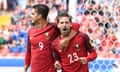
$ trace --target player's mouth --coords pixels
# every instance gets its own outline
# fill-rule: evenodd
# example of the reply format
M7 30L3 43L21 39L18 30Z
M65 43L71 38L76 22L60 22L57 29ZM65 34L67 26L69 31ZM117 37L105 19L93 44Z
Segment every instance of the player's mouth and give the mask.
M67 28L65 27L64 26L63 31L67 31Z

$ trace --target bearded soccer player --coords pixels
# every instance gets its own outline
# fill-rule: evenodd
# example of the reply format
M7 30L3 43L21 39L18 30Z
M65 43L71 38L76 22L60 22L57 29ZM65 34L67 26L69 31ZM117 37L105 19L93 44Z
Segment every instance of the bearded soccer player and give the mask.
M36 5L34 5L32 11L32 21L34 24L33 28L32 26L28 33L28 43L26 52L25 57L25 59L24 72L27 72L28 67L30 66L31 72L56 72L56 71L54 67L54 62L52 50L51 45L52 41L58 36L59 32L57 29L57 28L56 24L51 24L47 22L47 18L49 10L49 9L46 5L40 4ZM59 48L64 49L61 47L65 47L67 46L63 43L69 43L69 40L76 34L79 29L76 29L77 26L77 28L80 26L75 24L72 26L73 30L69 36L62 40L61 45L60 44Z
M90 41L89 37L85 34L81 32L79 32L71 39L69 43L66 51L60 49L59 46L60 40L67 36L68 36L71 31L72 24L71 23L71 16L65 12L63 12L59 14L58 17L58 23L57 27L59 28L61 35L56 38L52 44L52 45L54 49L54 53L55 51L54 55L56 59L56 61L54 65L57 69L60 69L61 67L62 71L63 72L89 72L88 63L89 62L95 60L97 56L96 50L91 45L89 42ZM59 59L58 57L59 55Z

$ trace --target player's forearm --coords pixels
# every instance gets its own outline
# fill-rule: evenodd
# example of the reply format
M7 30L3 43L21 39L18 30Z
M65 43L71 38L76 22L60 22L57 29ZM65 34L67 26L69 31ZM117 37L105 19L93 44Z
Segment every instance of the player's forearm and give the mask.
M31 58L31 48L29 47L28 46L25 54L25 65L26 65L30 64Z
M56 50L53 48L52 47L53 52L53 56L55 60L56 61L60 61L60 57Z
M24 72L27 72L29 65L29 64L25 65L24 66Z
M24 72L27 72L28 68L30 64L30 59L29 55L26 54L25 59L24 68Z
M97 54L95 50L93 49L91 53L87 56L87 61L89 62L95 60L97 58Z

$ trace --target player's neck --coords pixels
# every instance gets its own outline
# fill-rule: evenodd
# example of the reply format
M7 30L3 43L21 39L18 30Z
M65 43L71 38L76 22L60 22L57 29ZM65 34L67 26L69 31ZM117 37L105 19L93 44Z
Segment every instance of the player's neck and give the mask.
M62 38L68 37L65 35L61 35L61 39Z
M39 29L41 29L45 27L46 25L47 27L48 22L45 20L41 20L37 22L36 27Z

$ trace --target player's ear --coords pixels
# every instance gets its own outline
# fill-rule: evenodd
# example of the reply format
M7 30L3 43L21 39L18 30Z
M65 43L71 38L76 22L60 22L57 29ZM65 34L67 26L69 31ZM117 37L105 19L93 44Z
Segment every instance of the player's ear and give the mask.
M58 21L57 28L60 28L60 25Z
M39 19L43 17L42 16L41 14L38 14L38 17Z

